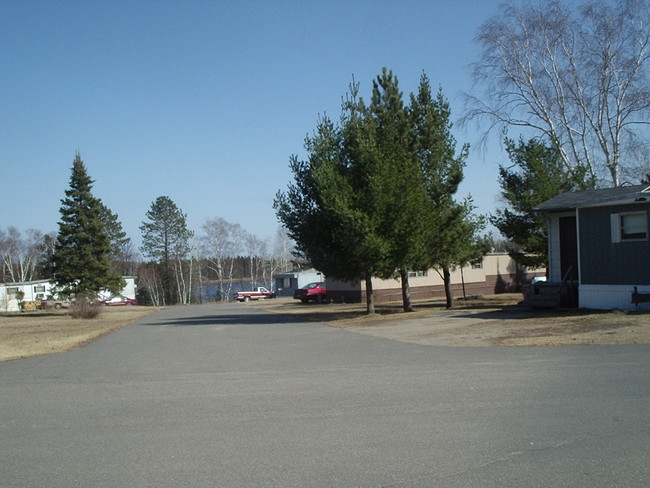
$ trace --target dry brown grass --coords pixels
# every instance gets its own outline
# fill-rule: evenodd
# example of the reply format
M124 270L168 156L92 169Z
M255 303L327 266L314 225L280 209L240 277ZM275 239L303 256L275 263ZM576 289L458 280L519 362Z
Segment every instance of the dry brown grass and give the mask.
M531 310L517 305L521 298L521 294L501 294L456 301L455 309L445 310L443 300L415 303L415 312L403 314L400 304L377 304L375 315L366 315L364 304L302 304L298 301L282 299L254 304L275 312L297 316L305 320L322 322L334 327L395 340L433 345L474 346L535 346L597 344L650 344L650 313L630 311L557 310Z
M157 310L153 307L117 307L113 308L102 308L101 314L97 318L91 319L76 319L71 317L68 311L34 311L19 313L6 313L0 315L0 361L12 360L70 350L103 336Z

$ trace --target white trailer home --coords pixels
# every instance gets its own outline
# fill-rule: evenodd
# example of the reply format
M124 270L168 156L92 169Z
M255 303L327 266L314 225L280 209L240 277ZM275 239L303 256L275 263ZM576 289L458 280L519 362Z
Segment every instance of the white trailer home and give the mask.
M51 283L47 280L39 280L35 281L4 284L0 284L0 311L11 312L20 310L19 301L38 301L47 299L51 294Z
M0 284L0 311L5 312L15 312L20 311L20 301L39 301L44 300L57 299L52 283L48 280L37 280L25 282ZM136 292L136 277L130 276L124 276L125 286L119 294L128 298L135 298ZM112 298L113 294L105 292L100 292L99 299L108 299Z

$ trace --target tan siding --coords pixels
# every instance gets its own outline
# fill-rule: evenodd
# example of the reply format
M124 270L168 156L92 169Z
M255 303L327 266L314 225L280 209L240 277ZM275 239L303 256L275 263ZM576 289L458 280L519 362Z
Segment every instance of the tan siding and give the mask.
M528 282L535 276L544 276L545 269L527 270L520 268L506 253L493 253L484 257L481 268L475 268L468 266L453 271L451 275L452 291L455 297L463 296L463 281L465 286L465 295L469 296L521 291L521 285ZM432 269L427 271L427 276L409 278L409 283L412 299L417 300L444 297L444 283L442 278L436 270ZM396 279L382 280L374 278L372 283L376 302L401 301L401 282ZM335 297L340 296L348 299L365 300L365 282L355 283L344 283L328 280L328 293Z

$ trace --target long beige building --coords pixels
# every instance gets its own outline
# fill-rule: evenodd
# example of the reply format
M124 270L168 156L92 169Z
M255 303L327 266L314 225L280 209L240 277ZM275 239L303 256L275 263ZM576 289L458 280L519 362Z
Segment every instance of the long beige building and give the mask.
M485 295L512 292L520 292L523 285L529 283L534 276L545 276L545 269L528 269L519 265L506 253L489 253L481 260L467 266L453 270L451 274L452 291L455 297ZM445 297L444 282L440 273L435 268L424 271L412 271L409 276L409 282L412 300L418 300ZM348 301L365 301L366 287L363 281L355 283L343 282L327 279L328 296L337 299L344 299ZM376 302L384 302L401 301L401 284L399 279L393 279L385 280L374 278L372 283Z

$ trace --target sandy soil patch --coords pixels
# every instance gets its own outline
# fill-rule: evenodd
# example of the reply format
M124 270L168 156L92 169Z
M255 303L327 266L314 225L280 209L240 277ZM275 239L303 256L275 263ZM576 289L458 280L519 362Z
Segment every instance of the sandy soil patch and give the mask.
M0 361L5 361L71 350L116 330L159 309L152 307L141 307L119 307L102 309L100 316L95 319L74 319L65 311L38 311L18 313L8 313L0 315Z
M520 294L502 294L457 301L456 308L447 311L442 302L423 302L415 304L416 312L402 313L399 304L378 305L376 314L372 316L365 315L365 304L305 304L289 299L268 300L254 304L275 312L299 316L304 319L326 323L330 326L389 339L428 345L451 346L541 346L613 344L650 344L650 313L633 311L535 310L519 306Z

